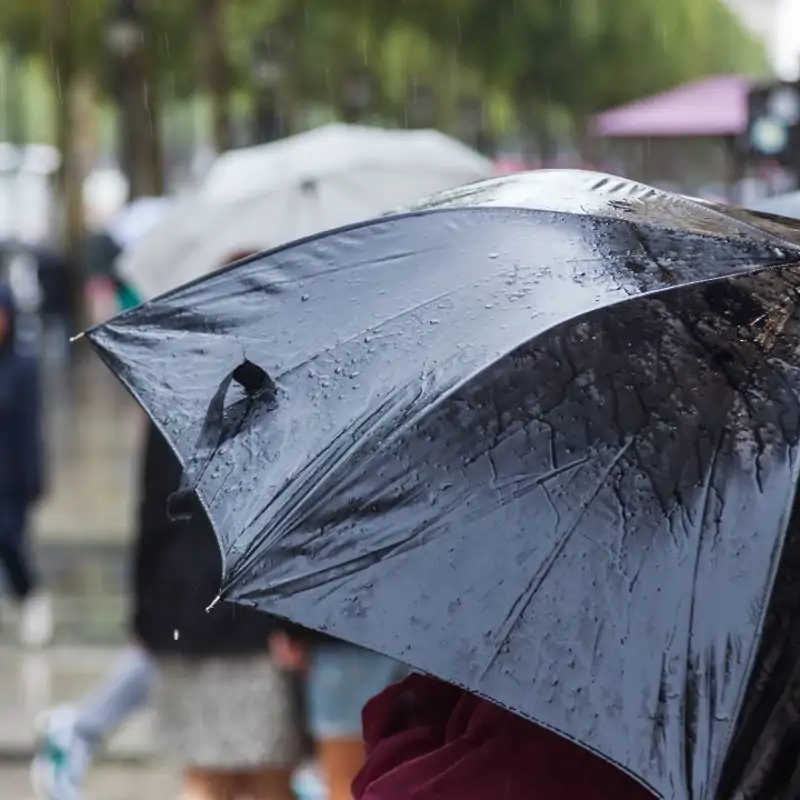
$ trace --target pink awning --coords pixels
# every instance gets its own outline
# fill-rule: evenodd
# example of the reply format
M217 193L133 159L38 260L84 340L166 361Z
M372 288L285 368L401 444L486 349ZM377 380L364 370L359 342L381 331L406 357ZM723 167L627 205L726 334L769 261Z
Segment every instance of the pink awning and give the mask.
M695 81L627 105L598 114L592 120L591 132L594 136L605 137L716 137L737 135L745 132L747 121L747 94L752 85L749 79L740 75L725 75Z

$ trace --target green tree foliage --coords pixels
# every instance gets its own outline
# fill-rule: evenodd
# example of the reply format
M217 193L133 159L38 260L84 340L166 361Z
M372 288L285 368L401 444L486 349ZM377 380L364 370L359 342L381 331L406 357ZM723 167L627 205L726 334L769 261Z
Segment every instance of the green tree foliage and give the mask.
M354 0L226 0L221 35L231 71L227 85L233 93L251 91L253 41L268 32L277 39L286 77L283 101L297 110L297 104L321 104L340 108L342 87L353 69L368 69L374 82L374 109L388 121L404 124L409 88L420 82L435 85L440 102L437 121L453 123L453 101L458 92L481 93L497 108L513 109L520 118L552 111L581 120L594 112L700 76L731 71L764 74L764 53L721 0L478 0L403 0L396 2ZM203 0L139 0L153 74L163 98L189 96L204 89L202 48L209 37L199 35ZM106 92L113 92L113 68L105 37L110 4L92 0L61 0L69 3L75 71L91 71ZM52 47L47 23L50 0L3 0L0 4L0 41L11 42L24 56L52 61Z
M137 144L136 175L150 174L145 189L159 190L162 142L159 115L172 109L210 99L212 140L219 149L230 143L232 108L254 98L257 90L253 67L254 43L270 39L283 74L275 99L289 128L302 126L312 110L341 118L347 110L347 86L354 73L368 73L372 85L371 114L384 124L415 124L409 116L409 95L423 85L433 92L435 109L429 122L457 134L465 97L481 98L494 134L515 130L534 135L543 154L553 136L570 130L579 134L591 113L706 75L736 71L762 76L767 69L762 47L745 31L721 0L296 0L137 0L143 35L134 91L129 69L126 98L140 97L138 110L126 102L126 118L140 124L121 126ZM64 155L61 184L67 210L67 238L72 249L80 243L82 166L76 144L81 138L76 86L88 86L109 106L120 98L119 59L109 51L108 25L117 0L0 0L0 58L11 51L7 64L34 66L26 72L50 77L52 115L31 113L34 99L26 97L28 116L54 120L51 137Z
M438 42L446 42L458 48L462 58L489 81L504 88L519 101L541 100L582 113L595 111L663 89L689 79L730 71L763 74L766 66L763 50L720 0L672 0L662 3L645 0L528 0L492 3L476 0L441 0L437 4L424 0L407 0L399 4L389 4L375 15L399 15Z

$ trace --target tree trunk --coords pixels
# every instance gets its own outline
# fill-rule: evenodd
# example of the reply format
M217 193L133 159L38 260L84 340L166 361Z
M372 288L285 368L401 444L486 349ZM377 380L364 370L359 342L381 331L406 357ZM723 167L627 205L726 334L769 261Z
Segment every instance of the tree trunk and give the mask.
M147 123L147 134L145 138L146 156L149 163L149 179L148 194L152 196L160 196L164 194L166 186L163 142L162 137L161 98L157 90L156 81L145 79L143 87L144 100Z
M70 303L73 326L80 328L85 324L85 274L82 253L82 246L84 235L84 221L82 195L83 178L79 156L75 143L75 127L73 98L76 74L74 46L69 5L61 0L50 0L49 18L50 24L51 60L56 102L56 128L57 144L61 157L61 164L58 176L58 187L64 213L63 219L64 249L69 271Z
M97 162L101 149L100 141L101 105L95 75L83 68L74 78L71 96L71 110L73 123L74 155L77 170L82 182Z
M547 168L553 164L557 155L557 144L553 137L547 108L537 104L533 104L525 108L523 115L523 123L525 135L528 142L535 143L536 147L538 164L540 168ZM526 159L531 159L531 153L526 153Z
M602 146L601 141L596 138L591 134L590 125L591 117L587 114L578 114L573 121L573 137L575 145L581 160L581 167L588 169L597 167L601 160Z
M478 134L475 148L483 155L493 160L497 154L497 141L494 133L488 125L484 124Z
M121 117L125 146L127 166L126 170L130 188L129 196L131 200L144 196L157 196L164 193L164 181L159 118L157 111L157 98L152 84L147 78L147 54L144 47L139 47L124 60L121 93L122 112Z
M213 133L214 149L218 154L232 148L232 125L230 109L230 66L225 41L224 8L221 0L201 0L200 32L202 61L202 69L205 79L205 84L210 96L212 105Z
M307 24L305 6L301 3L290 3L264 33L261 43L266 46L267 56L277 74L265 81L263 77L254 81L253 110L254 143L258 144L289 136L296 130L298 105L297 78L301 71L298 61L302 54L298 44L302 40Z
M131 200L144 196L158 196L164 193L164 172L159 110L157 89L150 73L150 54L147 47L146 33L132 50L121 57L119 90L121 107L120 124L122 139L123 162L130 187L129 196Z
M459 97L461 88L459 84L460 70L460 64L458 52L451 48L447 48L439 54L438 75L434 78L435 92L435 125L437 129L451 135L464 136L464 130L459 130L461 122L459 118Z

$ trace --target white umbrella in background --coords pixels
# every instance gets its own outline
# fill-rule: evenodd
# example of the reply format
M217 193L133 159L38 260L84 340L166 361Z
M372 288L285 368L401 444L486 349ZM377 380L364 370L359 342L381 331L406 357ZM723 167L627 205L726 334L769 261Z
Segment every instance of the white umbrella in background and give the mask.
M153 230L157 225L163 221L174 201L170 198L164 197L140 197L123 206L121 210L113 217L106 227L106 232L123 252Z
M117 271L144 297L153 297L222 266L234 253L267 249L323 230L364 220L415 202L433 193L492 176L492 162L454 139L434 130L407 131L334 124L269 144L227 153L218 158L196 191L184 197L156 228L120 257Z
M82 187L82 200L87 227L91 230L100 230L124 208L129 192L129 184L123 173L118 168L99 168L91 171L84 181Z

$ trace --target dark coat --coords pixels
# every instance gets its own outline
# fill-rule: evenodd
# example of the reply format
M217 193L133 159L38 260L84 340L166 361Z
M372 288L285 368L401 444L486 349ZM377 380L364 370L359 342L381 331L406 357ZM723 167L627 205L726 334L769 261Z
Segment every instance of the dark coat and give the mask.
M0 284L0 309L9 319L8 329L0 344L0 502L26 507L37 500L43 491L43 463L41 393L38 361L34 356L20 353L16 347L16 312L11 291L7 285Z
M179 486L182 470L179 460L156 428L152 424L148 428L142 465L134 565L134 591L135 595L134 628L137 638L151 651L157 654L171 653L196 657L242 654L268 650L268 635L279 628L280 623L269 615L224 601L206 611L220 590L221 558L214 532L201 505L193 496L189 501L190 519L173 521L167 515L168 498Z

